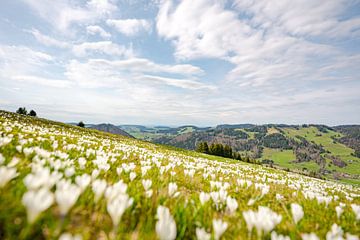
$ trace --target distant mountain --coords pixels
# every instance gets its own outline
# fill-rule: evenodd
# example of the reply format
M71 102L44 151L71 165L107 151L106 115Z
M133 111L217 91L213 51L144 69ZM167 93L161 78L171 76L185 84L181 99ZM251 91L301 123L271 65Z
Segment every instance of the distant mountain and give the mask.
M221 129L230 129L245 128L250 128L256 126L253 124L223 124L221 125L217 125L216 128Z
M134 138L135 137L131 135L125 131L118 127L114 125L110 124L107 124L103 123L105 124L100 124L94 125L94 124L86 126L89 128L95 129L100 131L107 132L114 134L120 135L132 138Z

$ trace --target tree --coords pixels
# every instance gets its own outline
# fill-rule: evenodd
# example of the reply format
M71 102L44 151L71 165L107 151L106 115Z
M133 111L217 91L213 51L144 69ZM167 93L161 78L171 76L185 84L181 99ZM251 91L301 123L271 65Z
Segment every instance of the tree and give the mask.
M207 142L199 142L197 145L196 151L198 152L205 153L209 153L209 148Z
M209 152L209 147L206 141L205 143L204 141L203 146L204 153L208 154Z
M80 121L77 125L77 126L82 127L83 127L84 129L85 125L83 121Z
M223 152L224 150L224 157L231 158L232 158L233 153L232 155L232 149L229 145L225 145L224 148Z
M25 107L19 107L19 108L16 112L16 113L24 115L27 115L27 111Z
M237 152L234 152L233 155L233 159L240 160L242 160L241 154Z
M33 110L32 110L29 112L29 116L36 117L37 115L37 113Z

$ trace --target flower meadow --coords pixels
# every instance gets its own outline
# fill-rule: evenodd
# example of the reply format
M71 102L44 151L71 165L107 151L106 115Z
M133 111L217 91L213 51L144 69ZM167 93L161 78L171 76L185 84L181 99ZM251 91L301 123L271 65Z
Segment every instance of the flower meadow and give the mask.
M360 231L360 187L311 178L301 175L241 162L163 146L124 137L35 118L0 111L0 239L158 239L162 240L183 239L197 239L201 240L216 239L305 239L359 239Z

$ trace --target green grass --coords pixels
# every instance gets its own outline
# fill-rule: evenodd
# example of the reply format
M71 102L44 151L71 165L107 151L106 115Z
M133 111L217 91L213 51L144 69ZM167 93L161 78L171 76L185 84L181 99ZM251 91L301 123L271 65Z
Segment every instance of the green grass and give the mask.
M284 150L278 149L264 148L262 158L259 160L265 159L269 159L273 160L275 164L283 168L287 168L292 170L296 169L301 170L305 168L308 170L312 170L315 171L319 170L319 165L314 162L309 162L295 163L294 161L296 158L295 153L294 155L293 150Z
M214 237L213 219L221 219L229 225L220 239L270 239L270 232L258 236L255 229L249 232L243 215L244 211L255 210L260 206L265 206L282 216L282 220L274 229L277 233L289 236L292 239L300 239L302 233L315 232L322 240L335 222L347 233L360 235L360 223L351 209L350 204L360 204L360 189L354 185L321 180L279 170L185 150L156 144L46 120L22 116L0 111L0 136L10 138L12 142L0 146L0 152L5 159L0 166L9 168L14 157L18 159L18 163L14 166L19 175L0 188L0 239L58 239L62 233L80 234L83 239L157 239L155 228L158 221L156 215L157 209L160 205L168 208L176 226L176 239L196 239L196 228L203 228ZM106 197L101 197L97 203L94 199L94 194L90 185L86 188L66 215L61 216L59 205L56 201L47 209L40 213L34 223L30 224L27 220L27 211L21 200L29 190L23 179L38 168L47 169L53 173L62 173L62 179L70 182L76 187L75 177L85 174L91 175L95 169L102 169L98 160L105 161L109 168L101 171L96 178L105 180L110 187L121 180L127 185L126 194L133 199L133 203L125 210L118 226L114 226L107 208L109 201ZM239 207L231 214L225 202L216 205L213 199L202 205L198 197L201 192L220 192L217 188L211 187L213 180L223 185L222 191L235 200ZM304 211L304 216L297 225L292 221L290 203L299 203ZM338 196L327 205L305 196L310 192L318 196ZM130 171L137 174L134 180L130 180L130 172L117 173L117 168L134 163L136 168ZM292 154L288 151L278 152L267 150L277 161L282 162ZM144 179L152 180L152 196L148 198L142 185ZM177 183L179 196L174 198L170 197L168 193L169 183ZM344 212L338 220L335 209L341 202L345 204ZM269 186L269 192L262 196L257 184ZM248 180L252 182L252 186L240 185L238 180ZM58 185L49 187L50 195L59 191ZM81 156L86 159L86 165L82 169L78 161ZM75 171L73 177L64 173L73 167ZM186 175L184 170L195 170L193 177ZM274 197L279 193L285 198L279 201ZM257 199L253 205L248 205L249 199ZM146 166L151 167L143 174L142 169Z
M344 136L340 133L329 130L327 133L322 133L315 127L302 127L298 130L294 128L285 128L284 131L287 136L295 139L299 136L303 137L307 140L316 144L322 145L325 150L330 152L331 155L338 157L347 163L347 167L340 168L336 166L331 166L330 168L327 164L327 169L331 170L335 170L339 172L353 174L360 174L360 158L355 157L351 155L354 151L354 150L340 143L335 142L332 137L338 138ZM327 159L327 162L331 161ZM325 156L325 154L322 155Z
M285 128L284 131L286 135L292 138L296 138L296 136L300 136L303 137L310 142L314 142L316 144L321 145L323 146L325 150L329 151L334 155L338 156L345 160L352 159L357 159L350 154L354 153L354 150L340 143L335 142L331 137L335 137L342 136L340 133L332 131L329 130L327 133L323 133L319 131L316 127L307 127L305 128L300 128L299 130L292 128Z

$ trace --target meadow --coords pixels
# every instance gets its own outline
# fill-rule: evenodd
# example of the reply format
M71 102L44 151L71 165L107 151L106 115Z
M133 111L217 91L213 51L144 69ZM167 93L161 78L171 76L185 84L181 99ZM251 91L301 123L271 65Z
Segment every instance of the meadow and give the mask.
M354 185L322 180L266 167L160 145L41 119L0 111L0 239L158 239L162 240L183 239L305 239L359 239L360 231L360 188ZM278 160L282 161L288 152L278 153Z

